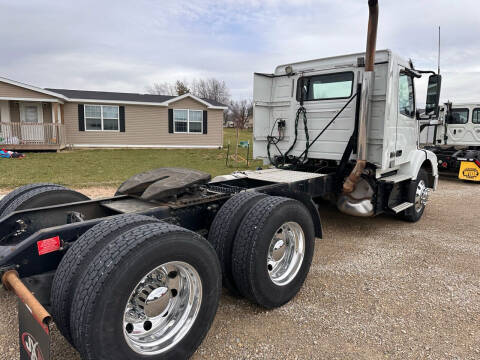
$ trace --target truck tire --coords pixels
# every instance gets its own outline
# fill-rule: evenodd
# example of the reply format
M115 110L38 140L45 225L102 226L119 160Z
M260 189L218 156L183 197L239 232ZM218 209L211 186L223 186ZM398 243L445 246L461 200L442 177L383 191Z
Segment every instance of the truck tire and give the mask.
M139 226L129 230L108 243L87 266L80 278L73 298L71 316L71 329L75 345L84 360L149 359L185 359L193 354L209 330L217 309L221 290L221 279L220 266L213 247L203 238L195 233L175 225L159 222Z
M88 197L78 192L56 185L46 185L29 190L14 198L4 209L0 217L3 217L13 212L21 210L30 209L67 203L89 200Z
M6 207L13 201L20 196L28 191L29 191L36 188L54 186L59 188L63 188L63 186L50 183L34 183L36 184L31 184L22 186L15 189L8 194L0 200L0 217L2 217L2 214Z
M426 170L422 168L420 169L416 180L414 184L410 189L408 196L410 202L414 204L413 206L404 211L402 215L403 219L409 222L415 222L419 221L423 214L425 209L425 205L423 197L427 188L428 176Z
M223 284L229 291L232 295L236 296L240 295L236 287L232 272L232 251L234 239L241 222L247 212L251 210L252 206L262 199L268 196L262 193L250 192L243 192L232 197L222 206L216 215L209 232L208 237L209 242L213 245L219 259L222 271L222 280Z
M133 214L125 214L111 218L96 225L87 231L74 242L63 257L55 274L52 285L51 294L51 303L52 315L57 327L65 338L72 344L72 339L70 327L70 313L73 295L78 283L78 279L95 255L109 242L124 232L132 228L146 223L159 222L156 218Z
M232 270L236 285L242 295L249 299L266 308L276 308L286 303L297 294L307 275L310 267L314 251L315 234L313 221L310 213L304 205L297 200L281 197L268 197L259 201L243 219L234 241L232 256Z

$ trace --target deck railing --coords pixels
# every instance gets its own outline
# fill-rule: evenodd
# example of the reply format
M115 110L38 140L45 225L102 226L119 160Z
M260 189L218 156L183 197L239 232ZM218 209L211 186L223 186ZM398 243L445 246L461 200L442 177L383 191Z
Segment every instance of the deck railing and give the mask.
M51 123L45 123L41 124L37 123L13 122L0 122L0 145L53 145L64 146L66 143L65 128L63 124Z

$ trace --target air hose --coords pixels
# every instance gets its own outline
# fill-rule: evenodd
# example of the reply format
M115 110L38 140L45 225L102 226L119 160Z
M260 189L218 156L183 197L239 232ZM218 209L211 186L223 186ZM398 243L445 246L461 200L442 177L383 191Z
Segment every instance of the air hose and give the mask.
M283 160L284 164L289 153L294 149L298 136L298 126L301 115L303 118L304 127L306 142L306 150L304 156L304 160L308 159L307 158L309 145L309 135L307 123L307 113L305 108L302 104L298 110L297 110L295 122L295 134L294 141L290 147L283 156Z
M270 135L267 139L267 152L270 163L276 167L284 166L288 158L289 153L293 150L296 144L298 137L298 126L300 121L300 117L302 117L304 126L306 146L305 151L301 154L304 156L302 162L307 160L308 153L308 149L310 146L310 141L308 128L307 113L305 108L302 104L296 112L294 131L294 140L292 144L288 150L283 154L280 150L277 145L282 139L283 141L283 136L279 134L279 137L274 137ZM270 147L272 144L276 146L277 150L280 154L273 159L271 158ZM276 120L272 129L272 134L277 122ZM298 163L299 159L295 159L295 162Z

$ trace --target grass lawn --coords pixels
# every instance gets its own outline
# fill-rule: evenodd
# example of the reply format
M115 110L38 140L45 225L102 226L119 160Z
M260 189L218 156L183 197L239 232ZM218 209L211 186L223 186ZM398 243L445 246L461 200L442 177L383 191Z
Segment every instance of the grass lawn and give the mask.
M159 167L181 167L197 169L207 172L214 176L230 173L238 169L242 170L247 169L245 162L236 163L231 159L228 168L225 163L227 151L227 145L230 141L230 154L235 153L235 129L225 129L224 149L190 149L186 150L174 149L121 149L81 150L64 151L57 153L27 153L25 159L0 159L0 188L12 188L29 183L42 182L51 182L73 187L116 186L132 175ZM240 135L240 140L249 140L252 144L252 131L243 130ZM250 161L249 170L261 166L261 161ZM246 149L239 148L239 155L246 159ZM252 156L252 149L250 149L250 159Z

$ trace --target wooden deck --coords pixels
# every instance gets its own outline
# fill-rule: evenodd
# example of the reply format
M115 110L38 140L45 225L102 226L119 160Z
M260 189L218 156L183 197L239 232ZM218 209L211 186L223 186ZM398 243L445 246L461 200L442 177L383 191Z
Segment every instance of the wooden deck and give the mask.
M12 151L53 151L62 150L66 148L66 145L61 145L39 144L16 144L12 145L8 144L0 144L0 148L3 148Z
M42 124L30 123L18 123L12 122L10 123L0 122L0 148L4 148L13 151L33 151L50 150L52 151L66 149L65 133L65 129L63 124L46 123Z

